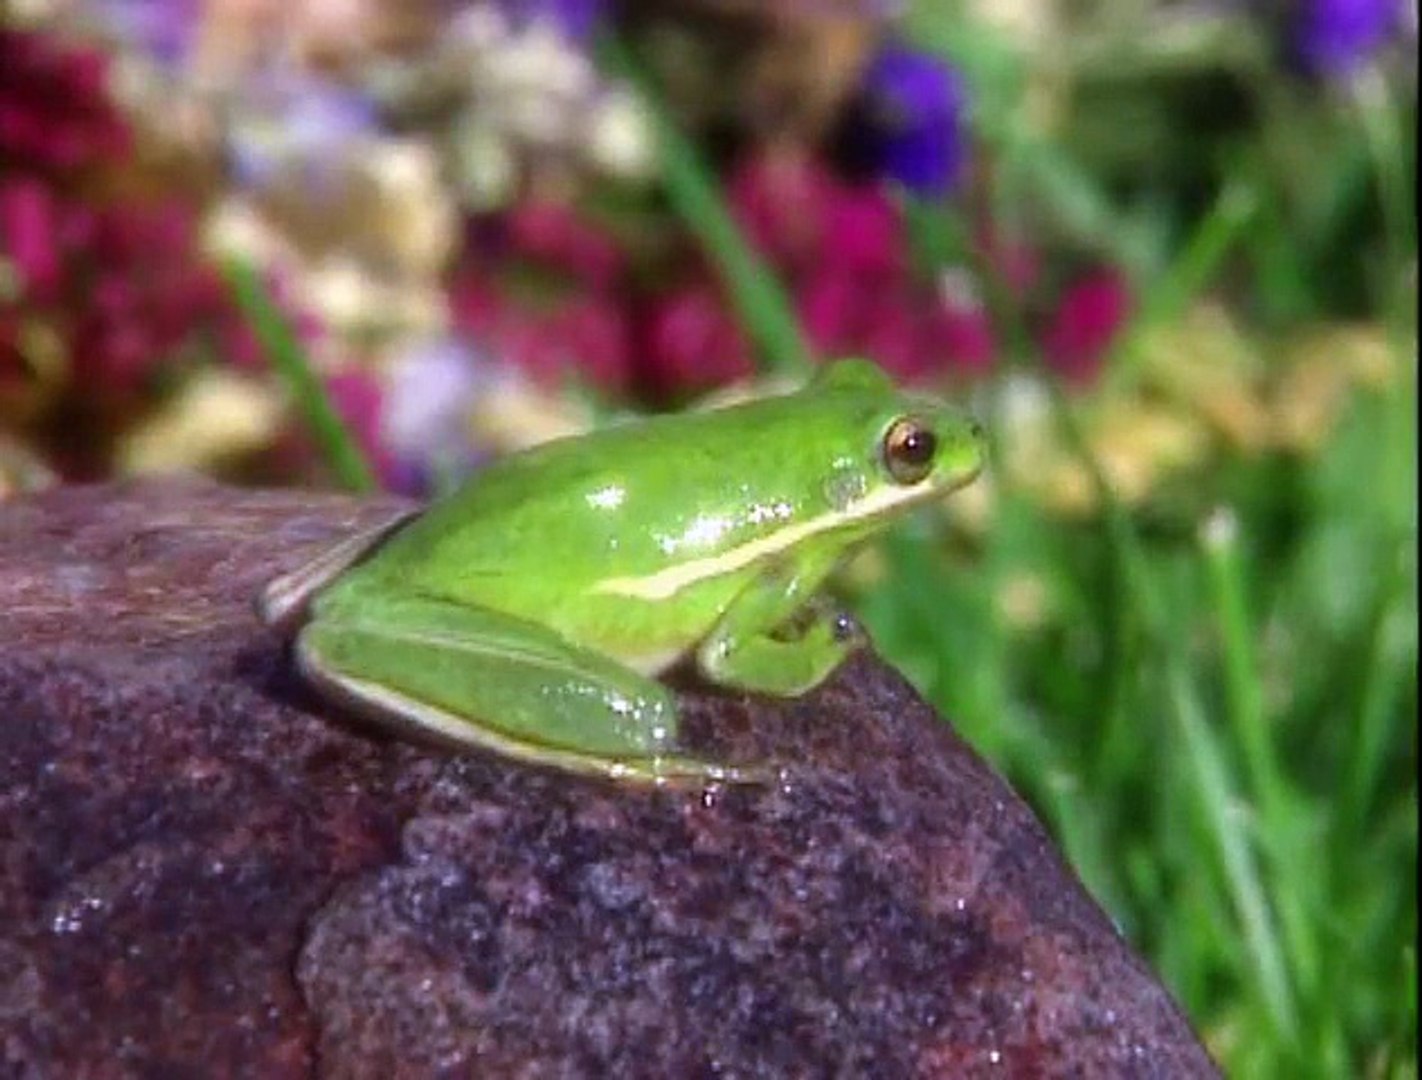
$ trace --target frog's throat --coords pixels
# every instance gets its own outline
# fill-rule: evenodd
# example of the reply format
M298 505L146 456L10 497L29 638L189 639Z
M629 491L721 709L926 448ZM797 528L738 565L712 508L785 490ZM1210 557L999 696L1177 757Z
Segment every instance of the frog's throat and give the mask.
M782 553L815 536L887 515L897 508L917 503L947 492L928 481L909 487L881 487L843 510L833 510L720 553L672 566L648 575L609 578L597 583L592 591L644 600L664 600L695 584L727 575L746 568L759 561Z

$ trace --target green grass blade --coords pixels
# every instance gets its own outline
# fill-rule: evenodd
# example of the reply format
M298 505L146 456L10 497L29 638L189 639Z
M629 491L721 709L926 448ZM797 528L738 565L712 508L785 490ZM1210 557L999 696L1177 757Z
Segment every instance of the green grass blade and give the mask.
M1276 1030L1291 1039L1297 1031L1295 1006L1274 922L1251 848L1244 817L1234 810L1239 805L1232 789L1222 751L1205 718L1199 699L1180 661L1167 661L1168 692L1173 713L1183 738L1198 805L1222 867L1233 904L1242 923L1246 944L1253 959L1253 969L1263 1001Z
M273 365L287 383L304 421L323 455L344 487L357 492L369 492L378 487L373 471L360 448L335 409L324 386L306 359L304 351L286 321L270 300L256 271L244 262L231 260L224 265L223 272L241 309L270 357Z

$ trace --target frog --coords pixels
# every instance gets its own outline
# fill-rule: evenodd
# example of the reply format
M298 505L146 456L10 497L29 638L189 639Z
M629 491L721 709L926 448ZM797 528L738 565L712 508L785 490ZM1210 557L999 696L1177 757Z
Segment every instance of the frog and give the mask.
M686 662L714 689L780 698L799 698L826 680L865 638L855 621L825 599L824 584L852 553L911 511L972 483L986 465L986 438L978 422L939 396L904 389L869 360L849 358L827 363L798 389L714 408L654 415L547 442L494 460L430 506L346 538L263 587L256 606L264 622L289 631L296 669L317 694L398 732L538 765L636 783L709 785L764 781L768 763L734 763L689 753L680 744L676 696L660 677Z

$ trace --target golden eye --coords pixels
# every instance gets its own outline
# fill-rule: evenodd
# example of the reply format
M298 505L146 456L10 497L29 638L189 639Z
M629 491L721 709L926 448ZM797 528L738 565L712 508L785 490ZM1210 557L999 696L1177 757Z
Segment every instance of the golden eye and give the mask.
M905 417L897 420L888 428L883 440L883 456L890 475L896 483L907 486L920 482L931 472L937 445L936 437L930 429L916 418Z

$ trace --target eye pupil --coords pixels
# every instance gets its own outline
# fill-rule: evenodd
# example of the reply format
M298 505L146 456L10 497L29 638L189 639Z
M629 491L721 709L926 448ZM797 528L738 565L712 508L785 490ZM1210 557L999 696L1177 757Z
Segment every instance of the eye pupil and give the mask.
M930 471L938 443L932 431L916 419L905 418L897 421L891 426L884 440L885 459L891 476L897 482L903 484L914 484L925 478Z
M932 457L934 446L934 439L930 433L919 430L915 430L906 435L899 447L899 456L909 462L916 464L922 464Z

